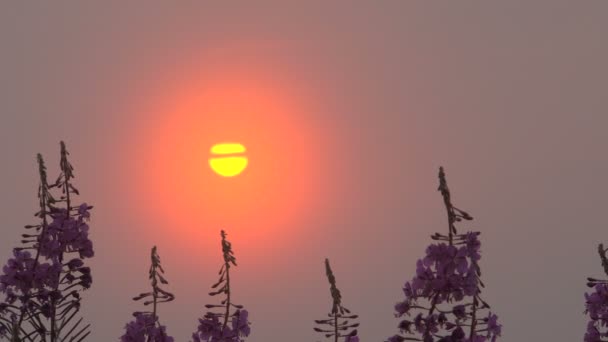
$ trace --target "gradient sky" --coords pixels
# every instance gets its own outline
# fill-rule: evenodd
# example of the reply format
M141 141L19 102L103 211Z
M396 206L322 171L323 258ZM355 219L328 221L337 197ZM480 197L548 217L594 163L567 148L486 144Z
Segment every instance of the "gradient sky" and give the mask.
M1 227L0 255L5 261L36 208L36 152L45 154L51 177L57 176L59 140L66 140L83 200L95 206L91 226L97 256L92 261L94 284L85 296L83 313L93 325L92 341L115 341L139 305L129 299L148 288L149 248L157 244L176 301L160 306L161 318L177 341L187 341L210 298L206 295L220 265L219 229L227 229L240 265L232 276L234 298L250 310L253 342L288 340L295 342L320 340L311 327L330 310L330 296L322 260L330 258L346 306L360 315L362 341L380 341L397 332L392 305L402 298L402 284L414 275L416 260L424 255L431 233L448 229L437 182L437 167L444 165L455 204L476 217L468 229L481 230L484 295L504 324L502 341L581 341L585 330L584 297L586 276L602 276L596 245L608 241L606 218L608 122L608 43L607 1L578 2L549 0L488 2L332 2L232 4L127 2L69 3L4 3L0 5L0 87ZM238 186L212 179L205 165L209 140L232 130L252 141L251 168ZM213 110L226 106L229 114ZM248 190L239 197L239 186Z

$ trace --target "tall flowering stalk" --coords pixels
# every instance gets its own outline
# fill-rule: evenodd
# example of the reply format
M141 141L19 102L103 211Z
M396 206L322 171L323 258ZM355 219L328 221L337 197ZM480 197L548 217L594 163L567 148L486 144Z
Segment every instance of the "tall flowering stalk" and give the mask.
M42 156L37 154L40 180L38 192L40 210L35 214L40 220L39 224L25 226L30 232L23 234L22 247L15 248L13 252L14 258L10 258L0 277L0 291L6 295L4 302L0 304L0 336L10 337L11 341L82 341L90 334L89 325L83 325L82 318L75 320L81 304L80 291L90 288L92 281L90 268L85 266L83 260L93 256L93 246L88 236L89 225L86 223L90 218L89 210L93 207L84 203L78 206L73 206L73 195L78 195L78 191L70 181L74 178L72 165L68 162L66 145L61 141L60 175L55 183L48 185L46 169ZM58 198L51 193L52 188L61 189L61 194Z
M590 293L585 293L586 308L585 313L589 315L589 320L584 338L584 342L597 342L608 341L608 280L603 280L592 278L588 278L587 286L594 289L594 291ZM607 249L604 248L603 244L599 244L598 251L604 272L608 275L608 259L606 255Z
M216 290L209 293L210 296L225 295L225 297L220 304L208 304L204 306L208 309L220 308L220 312L207 311L203 318L199 319L199 325L196 332L193 333L192 337L195 342L207 341L208 342L239 342L244 341L244 338L250 334L250 323L248 320L248 311L244 309L242 305L237 305L232 302L230 282L230 270L232 266L237 266L231 244L226 238L227 235L222 229L221 234L221 243L224 262L219 271L219 279L211 288ZM231 315L231 306L235 310Z
M329 319L315 320L315 323L321 326L321 328L315 327L314 330L318 332L324 333L326 338L333 338L334 342L338 342L340 337L345 337L344 342L359 342L356 329L360 323L348 321L357 319L359 315L351 314L351 311L342 305L342 297L340 292L336 285L336 280L334 275L330 266L329 260L326 257L325 262L326 275L330 285L330 291L332 298L332 309L328 315Z
M406 282L404 288L405 299L395 305L396 317L404 317L399 324L401 335L395 335L388 339L389 342L417 341L432 342L475 342L496 341L501 332L502 327L497 321L497 316L490 311L490 307L481 297L481 290L484 286L480 279L481 271L478 263L481 257L480 250L479 232L469 232L459 235L455 224L464 220L469 221L473 219L468 213L455 207L452 203L443 168L439 168L439 188L447 211L448 221L448 235L436 233L432 236L433 240L442 242L429 245L424 258L417 261L416 275L410 282Z
M175 298L173 294L161 288L160 284L168 284L168 281L163 277L164 271L161 265L161 261L157 251L156 245L151 249L151 264L149 272L149 278L151 282L152 291L143 293L132 299L138 301L146 298L150 298L144 302L144 306L152 305L152 311L138 312L133 313L134 319L125 326L125 332L120 341L123 342L174 342L173 337L167 335L165 326L161 325L159 319L157 312L159 303L167 302L171 301Z

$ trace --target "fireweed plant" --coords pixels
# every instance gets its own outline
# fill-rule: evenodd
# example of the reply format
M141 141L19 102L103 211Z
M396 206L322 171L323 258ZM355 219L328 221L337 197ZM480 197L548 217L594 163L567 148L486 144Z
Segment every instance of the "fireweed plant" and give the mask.
M73 168L68 159L69 154L63 142L60 142L60 175L52 185L48 183L46 169L42 155L37 156L40 181L38 190L39 208L35 215L39 220L38 224L24 226L29 231L23 235L22 246L13 249L13 258L9 259L0 276L0 292L5 293L5 298L0 304L0 338L8 338L12 342L30 341L31 342L82 341L90 334L89 325L84 323L82 318L76 319L81 303L80 292L89 288L92 283L90 268L84 265L84 260L94 256L92 243L88 236L90 213L91 206L86 204L74 205L74 196L80 194L71 181L74 177ZM57 197L52 191L61 193Z
M356 329L359 325L359 323L348 321L358 319L357 315L350 313L352 312L342 305L342 299L341 294L336 285L336 280L334 275L330 266L329 260L325 258L325 265L326 273L330 286L330 291L332 298L332 308L328 315L329 319L315 320L315 323L321 326L321 328L315 327L314 330L318 332L324 333L326 338L333 338L334 342L338 342L339 337L345 337L344 342L359 342Z
M586 307L585 313L588 314L590 319L587 326L587 330L584 337L584 342L597 342L608 341L608 281L592 278L588 278L587 286L593 288L595 292L589 293L585 293ZM608 259L606 255L607 249L604 249L603 244L599 244L598 251L604 271L608 276Z
M490 306L480 297L483 284L480 279L481 271L478 263L480 259L480 249L479 232L470 232L458 234L455 225L458 221L474 219L467 213L453 206L443 168L439 168L439 188L447 211L448 221L448 235L435 233L431 239L442 242L429 245L424 258L417 261L416 275L410 282L406 282L404 288L405 299L395 305L396 317L406 317L397 325L402 335L395 335L389 338L388 342L416 341L433 342L475 342L496 341L501 332L501 325L498 324L496 315L489 311Z
M133 312L134 320L126 324L124 334L120 339L121 342L174 342L173 337L168 336L166 332L166 327L160 324L158 313L158 303L171 302L175 298L173 294L161 288L160 284L168 285L168 281L163 277L164 271L161 265L161 261L157 252L157 248L155 245L151 250L151 265L149 271L149 278L151 282L152 291L139 294L138 296L133 298L134 302L146 298L150 298L144 302L145 306L152 305L152 311L137 312Z
M204 317L199 319L199 325L196 332L193 333L192 337L195 342L207 341L208 342L242 342L246 336L250 335L250 323L248 320L248 311L244 309L242 305L233 304L231 296L230 279L230 270L232 266L237 266L231 244L226 238L227 235L222 229L221 234L221 243L224 262L219 271L219 279L211 288L216 290L209 293L210 296L225 295L225 297L220 304L208 304L204 306L208 309L219 309L221 312L214 312L210 310L205 313ZM235 309L234 313L230 314L231 306Z

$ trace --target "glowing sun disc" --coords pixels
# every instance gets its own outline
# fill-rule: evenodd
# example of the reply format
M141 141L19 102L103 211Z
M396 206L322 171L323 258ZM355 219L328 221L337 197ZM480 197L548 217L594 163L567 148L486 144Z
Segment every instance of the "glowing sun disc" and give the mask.
M219 175L225 177L233 177L242 173L248 165L248 159L244 154L246 151L245 147L239 143L219 143L212 146L210 150L212 156L209 159L209 164L212 170Z

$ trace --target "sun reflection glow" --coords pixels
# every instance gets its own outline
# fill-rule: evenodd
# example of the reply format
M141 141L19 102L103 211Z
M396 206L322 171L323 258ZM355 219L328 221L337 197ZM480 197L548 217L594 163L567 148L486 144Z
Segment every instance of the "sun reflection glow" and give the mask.
M132 167L134 183L129 185L138 198L154 199L136 207L143 217L150 217L159 234L169 234L182 248L199 248L201 243L216 235L217 229L225 227L245 241L264 246L280 237L282 242L312 233L299 224L321 208L325 208L335 192L335 185L328 183L330 162L317 152L327 145L336 145L326 141L325 128L316 125L313 113L319 113L311 96L295 82L283 81L276 68L263 73L256 69L218 66L212 73L209 69L189 72L186 76L177 78L171 87L163 87L157 96L146 96L155 99L138 111L147 114L146 125L139 129L131 155L138 155L138 165ZM328 166L320 169L319 164Z

